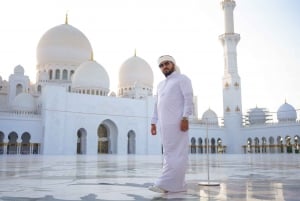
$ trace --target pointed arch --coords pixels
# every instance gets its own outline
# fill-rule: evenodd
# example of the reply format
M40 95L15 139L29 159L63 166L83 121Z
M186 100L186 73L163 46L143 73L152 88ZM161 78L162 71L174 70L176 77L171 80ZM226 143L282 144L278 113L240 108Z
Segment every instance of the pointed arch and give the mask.
M216 153L216 142L215 138L211 138L211 153Z
M262 137L261 146L261 151L262 153L266 153L267 151L267 147L266 149L267 145L267 141L266 137Z
M118 135L118 131L116 126L114 122L108 119L106 119L99 125L98 130L98 153L104 153L108 154L109 153L116 154L118 150L117 149Z
M199 137L198 140L198 153L203 153L203 141L201 137Z
M98 127L98 153L103 154L103 153L108 154L109 152L109 141L108 130L106 126L102 124Z
M16 95L17 95L23 92L23 85L19 83L19 84L16 85Z
M247 153L252 153L252 140L253 139L249 138L247 140Z
M17 144L18 134L16 132L12 132L8 135L8 139L9 141L7 147L7 154L17 154Z
M53 70L51 68L49 71L49 80L52 80L53 78Z
M62 79L64 80L68 80L68 72L65 68L62 73Z
M269 137L269 147L270 153L275 153L275 142L274 137L270 136L272 137Z
M284 147L283 142L284 144L283 139L280 135L279 137L278 135L277 140L278 153L284 153Z
M128 136L127 145L127 153L130 154L135 154L136 152L136 139L135 139L136 137L135 132L132 130L131 129L128 133L127 138Z
M60 69L56 69L55 72L55 79L58 80L60 79Z
M87 150L87 133L85 129L83 128L81 128L77 130L77 148L76 150L77 154L86 154Z
M4 133L0 131L0 154L4 154L4 139L5 137Z
M196 153L196 141L195 137L192 137L191 140L191 153L194 154Z
M223 147L221 138L218 138L217 141L217 152L220 153L224 153L224 148Z
M256 136L254 140L255 148L255 153L260 153L260 144L258 136L257 138Z
M72 77L75 71L73 70L70 71L69 80L72 80Z
M30 154L30 141L31 135L27 132L26 132L22 134L21 139L22 139L21 146L21 152L19 153L24 154Z
M41 93L42 92L42 88L41 85L38 85L37 90L38 93Z
M205 149L205 153L209 153L209 139L207 138L204 139L205 148L203 149Z
M288 134L285 138L286 146L286 153L292 153L293 152L292 147L292 142L290 141L292 141L290 136Z
M294 137L294 141L295 153L299 153L300 149L299 140L300 140L298 135L295 135Z

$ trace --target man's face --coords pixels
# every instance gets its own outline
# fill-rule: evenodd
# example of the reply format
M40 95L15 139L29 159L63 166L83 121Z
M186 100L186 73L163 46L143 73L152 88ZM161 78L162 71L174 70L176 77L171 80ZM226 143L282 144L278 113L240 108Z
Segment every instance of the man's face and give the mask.
M172 62L168 61L163 61L165 62L162 62L159 66L162 72L166 77L170 75L171 73L175 71L175 66Z

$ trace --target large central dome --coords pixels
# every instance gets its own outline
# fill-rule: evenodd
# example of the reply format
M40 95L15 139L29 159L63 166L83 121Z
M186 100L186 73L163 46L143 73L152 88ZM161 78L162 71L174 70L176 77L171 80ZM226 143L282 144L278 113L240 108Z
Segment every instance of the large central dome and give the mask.
M92 52L92 48L90 43L86 36L82 32L76 28L66 23L66 24L59 25L47 31L41 38L38 44L37 49L37 66L47 64L63 64L78 65L85 61L89 59Z

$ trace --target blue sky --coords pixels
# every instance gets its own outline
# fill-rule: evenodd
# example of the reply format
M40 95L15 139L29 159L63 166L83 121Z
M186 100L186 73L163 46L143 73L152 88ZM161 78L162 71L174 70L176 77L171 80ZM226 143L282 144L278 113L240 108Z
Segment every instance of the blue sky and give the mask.
M223 14L219 0L108 0L51 0L35 1L12 0L1 2L0 13L0 53L1 57L0 76L6 81L16 65L22 65L25 69L25 74L29 76L32 82L35 82L36 64L36 48L39 40L45 32L53 27L64 23L66 13L68 12L70 24L83 32L91 42L94 52L94 59L104 67L109 74L111 82L111 90L116 91L118 83L118 71L123 62L134 55L135 48L138 56L146 60L152 68L155 75L154 88L163 77L157 66L157 58L163 54L170 54L174 56L182 72L191 78L199 104L198 108L200 118L204 111L210 108L216 112L218 116L223 116L222 107L222 78L224 70L222 46L217 37L224 33ZM241 39L237 47L237 58L239 74L241 78L243 114L249 109L257 106L267 108L274 113L286 101L300 110L300 94L298 78L300 74L300 29L299 22L300 0L236 0L237 5L234 11L235 32L241 34Z

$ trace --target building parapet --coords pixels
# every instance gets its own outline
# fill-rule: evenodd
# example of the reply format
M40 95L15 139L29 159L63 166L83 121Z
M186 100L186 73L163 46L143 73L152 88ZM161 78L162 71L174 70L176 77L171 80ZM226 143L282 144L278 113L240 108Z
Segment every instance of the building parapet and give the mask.
M297 121L293 121L277 122L273 122L261 124L260 124L244 125L243 128L257 128L272 127L284 126L295 125L299 124L300 126L300 120L295 120Z
M41 119L41 114L30 113L22 112L18 112L4 111L0 111L0 119L6 118L7 119L13 119L18 118L25 119L23 118L29 119L27 118L34 119Z

